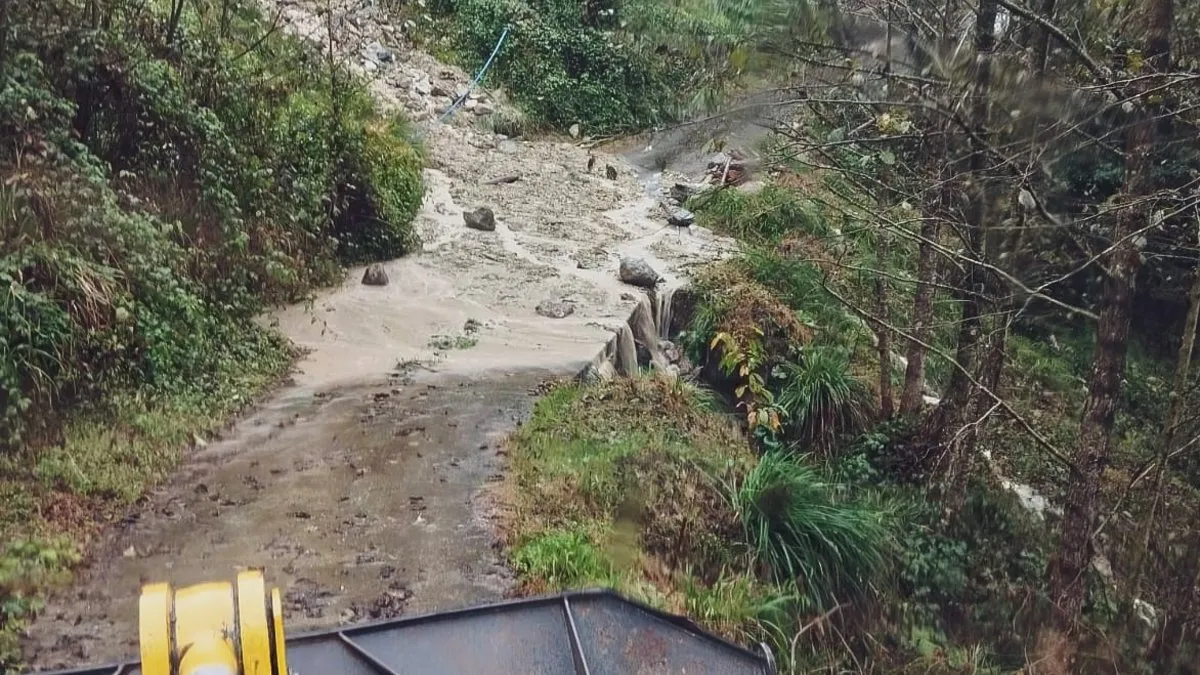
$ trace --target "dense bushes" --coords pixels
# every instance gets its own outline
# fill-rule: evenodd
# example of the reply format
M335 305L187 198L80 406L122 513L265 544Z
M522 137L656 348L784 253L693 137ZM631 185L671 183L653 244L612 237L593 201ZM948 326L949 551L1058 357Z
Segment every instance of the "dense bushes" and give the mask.
M587 133L598 134L637 130L664 120L678 97L674 89L681 82L683 71L674 63L630 47L613 30L621 21L616 3L586 3L597 7L594 15L589 15L584 4L570 0L456 0L453 9L456 51L477 67L487 59L506 25L512 27L502 52L490 71L490 77L508 88L537 122L562 129L579 122ZM608 15L602 5L614 12Z
M296 41L272 33L251 3L184 10L177 27L145 5L111 0L85 11L69 3L14 3L6 13L0 65L0 127L11 140L0 157L0 278L0 443L12 450L31 440L54 441L59 410L113 388L136 387L157 395L187 390L212 391L223 363L252 363L281 347L259 338L244 320L268 302L295 299L314 286L339 279L338 262L395 257L416 246L411 223L421 199L420 158L404 137L402 122L377 123L369 96L346 76L329 79L325 65Z
M105 501L130 501L168 471L184 446L219 425L289 367L290 346L249 320L269 303L298 299L315 287L341 279L340 263L395 257L417 246L411 223L421 199L421 158L405 138L402 120L379 121L367 92L344 72L332 78L326 64L296 39L286 38L261 19L254 2L207 3L7 2L0 14L0 226L0 541L39 540L66 527L87 529L88 523L51 524L35 516L56 512L44 505L79 499L88 518L101 519ZM46 553L30 563L26 549L0 550L0 672L13 663L12 636L49 577L37 572Z

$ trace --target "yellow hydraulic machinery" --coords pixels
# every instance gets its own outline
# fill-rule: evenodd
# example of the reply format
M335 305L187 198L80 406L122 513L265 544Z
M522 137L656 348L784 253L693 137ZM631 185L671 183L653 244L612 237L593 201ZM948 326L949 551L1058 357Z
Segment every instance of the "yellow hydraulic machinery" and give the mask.
M247 570L238 574L235 582L211 582L176 589L166 582L144 586L140 599L139 630L142 675L287 675L281 603L278 588L267 593L263 573L259 570Z
M574 591L555 595L498 602L480 606L339 627L284 638L280 593L274 588L268 593L261 570L240 571L234 580L176 588L164 582L143 586L139 605L140 661L62 671L54 675L625 675L631 673L694 675L777 675L772 652L764 644L750 650L709 634L688 620L624 598L609 590Z

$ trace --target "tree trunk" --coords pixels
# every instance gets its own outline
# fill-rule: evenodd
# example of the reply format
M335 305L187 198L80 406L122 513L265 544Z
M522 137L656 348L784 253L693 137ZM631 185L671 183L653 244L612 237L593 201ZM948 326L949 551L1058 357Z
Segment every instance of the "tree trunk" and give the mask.
M1091 555L1091 534L1093 530L1100 477L1109 455L1115 410L1125 363L1136 277L1141 265L1140 251L1135 236L1149 212L1143 200L1153 192L1152 157L1155 136L1154 113L1143 99L1136 105L1126 142L1125 203L1113 232L1114 249L1106 267L1106 275L1097 330L1094 364L1076 448L1073 457L1073 472L1067 492L1058 550L1051 559L1048 571L1052 600L1058 609L1057 622L1060 629L1070 633L1074 631L1086 596L1086 574ZM1169 34L1173 13L1172 0L1146 0L1144 7L1150 29L1147 38L1147 62L1155 71L1164 72L1169 61ZM1143 94L1149 83L1143 79L1139 84Z
M939 476L942 485L939 498L954 501L954 485L966 480L956 474L968 471L966 462L973 451L973 436L968 428L966 439L959 432L970 411L975 392L969 374L974 371L977 352L982 335L981 300L984 290L984 270L978 265L968 262L954 295L961 301L962 313L956 351L957 367L953 373L944 398L922 428L922 436L931 452L932 458L931 472ZM966 180L968 199L963 234L963 244L967 255L976 261L984 256L982 231L987 211L987 192L985 188L986 150L982 140L986 137L990 106L988 98L991 80L991 56L995 43L994 30L998 7L995 0L981 0L975 28L975 42L977 65L973 87L972 123L974 136L969 154ZM947 436L954 440L947 448Z
M894 414L894 397L892 383L891 347L890 334L890 320L888 304L888 292L886 278L883 272L886 268L890 242L890 235L884 228L877 246L877 263L879 271L875 278L875 309L878 320L877 334L879 366L880 414L882 419L891 419Z
M900 404L900 415L907 417L915 416L922 408L927 350L924 345L930 342L930 326L933 316L933 302L936 265L934 245L940 233L939 221L935 215L927 214L921 225L918 251L917 286L913 300L911 335L914 339L909 341L904 382Z
M1189 307L1184 326L1182 340L1179 350L1170 395L1170 401L1166 423L1159 438L1159 450L1152 488L1152 498L1151 507L1144 526L1143 545L1135 551L1135 559L1132 565L1133 575L1130 585L1131 596L1136 598L1140 594L1146 558L1153 541L1157 518L1163 499L1163 490L1170 453L1175 449L1177 433L1182 420L1197 329L1197 323L1200 318L1200 266L1193 271L1193 280L1189 293Z

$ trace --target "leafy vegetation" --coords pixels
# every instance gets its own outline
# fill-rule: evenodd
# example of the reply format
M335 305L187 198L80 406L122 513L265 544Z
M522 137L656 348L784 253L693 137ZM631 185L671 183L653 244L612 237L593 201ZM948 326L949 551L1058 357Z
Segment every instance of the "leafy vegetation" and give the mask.
M66 531L82 543L95 523L166 474L183 449L221 425L285 372L294 356L289 346L250 320L269 303L299 299L314 287L340 280L340 264L401 256L417 243L410 223L421 201L421 157L407 139L403 119L380 120L365 89L300 43L271 29L252 2L191 5L112 2L12 2L0 14L0 133L8 140L0 154L0 540L34 541ZM54 565L34 564L15 543L0 561L0 636L11 637L40 587L73 558L61 554ZM0 670L12 662L12 649L0 649Z
M750 74L770 78L776 59L749 44L756 38L745 31L759 18L784 19L803 9L783 3L748 3L736 1L660 3L649 0L578 2L574 0L441 0L429 3L430 15L401 10L415 19L428 47L476 69L484 64L507 27L510 32L487 76L491 82L503 86L528 115L524 123L515 125L500 121L499 133L541 126L565 131L578 123L583 134L596 136L637 131L679 118L684 112L715 107Z

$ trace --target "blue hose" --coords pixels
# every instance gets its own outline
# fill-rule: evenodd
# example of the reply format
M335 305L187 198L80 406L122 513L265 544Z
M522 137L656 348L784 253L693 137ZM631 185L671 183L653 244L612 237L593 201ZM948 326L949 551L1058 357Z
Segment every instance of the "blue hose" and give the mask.
M438 122L443 122L451 116L468 98L472 90L480 81L492 63L510 31L511 26L506 25L491 54L483 66L469 85L467 89L439 118Z

